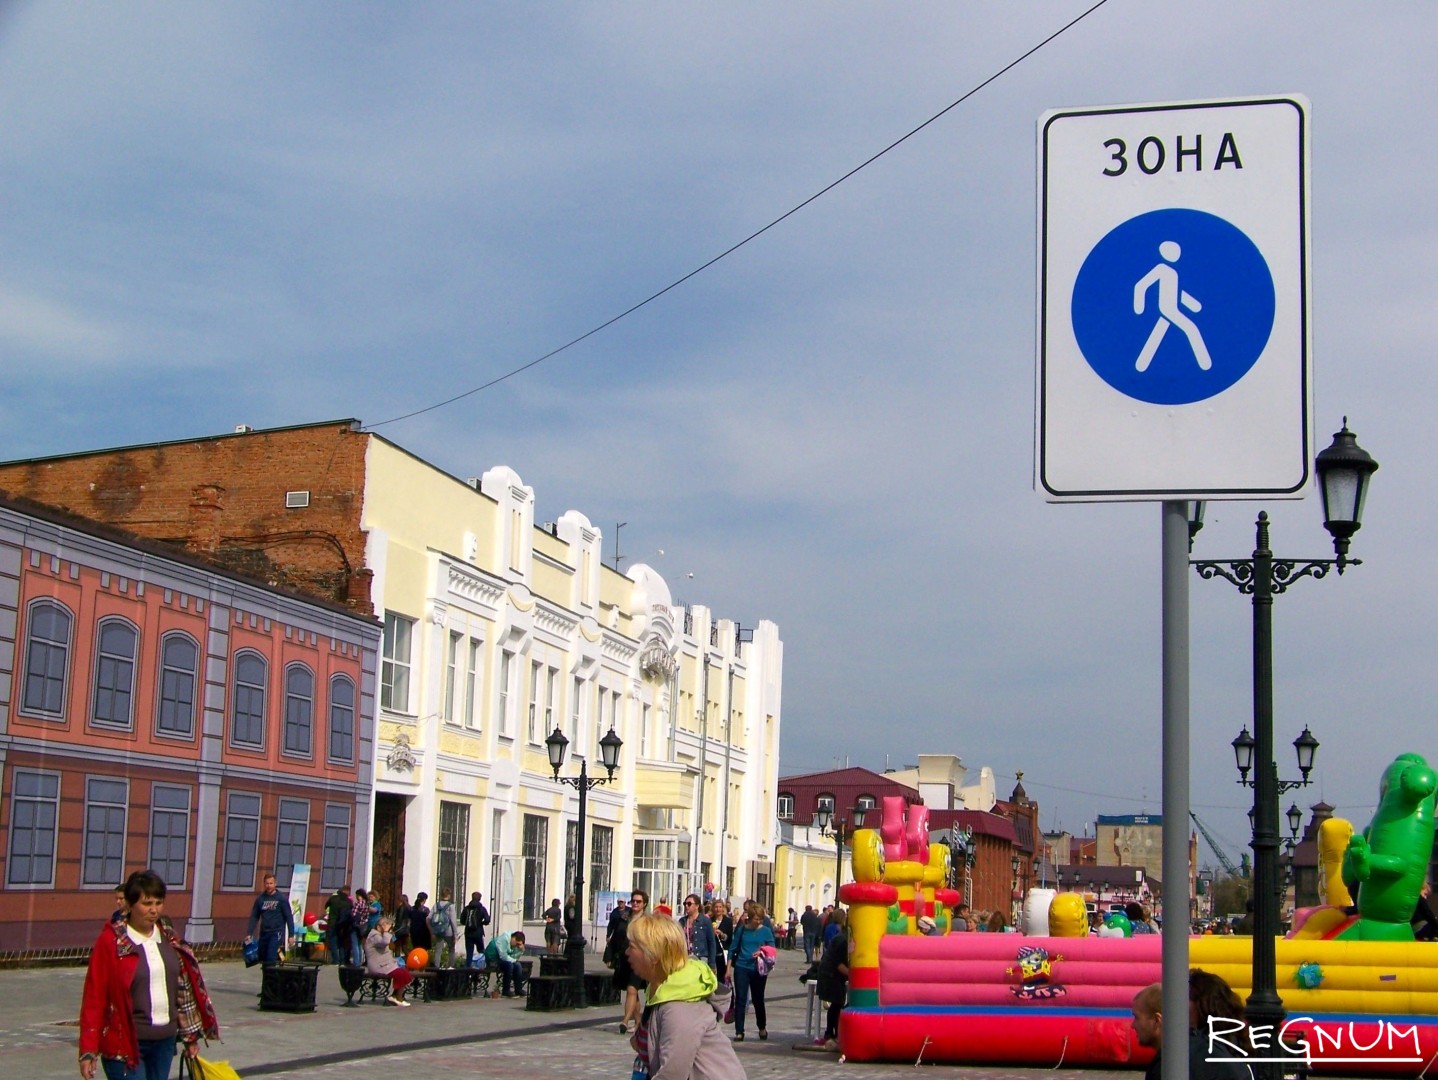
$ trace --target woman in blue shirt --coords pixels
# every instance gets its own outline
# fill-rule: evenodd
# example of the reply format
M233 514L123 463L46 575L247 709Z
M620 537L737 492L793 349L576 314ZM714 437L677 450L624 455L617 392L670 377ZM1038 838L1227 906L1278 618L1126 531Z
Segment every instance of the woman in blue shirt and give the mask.
M747 918L734 931L730 954L734 985L735 1042L743 1041L747 1006L752 995L760 1040L767 1040L767 1016L764 998L767 974L758 974L755 957L759 950L765 946L774 947L776 943L772 930L766 922L764 906L750 901L745 908Z

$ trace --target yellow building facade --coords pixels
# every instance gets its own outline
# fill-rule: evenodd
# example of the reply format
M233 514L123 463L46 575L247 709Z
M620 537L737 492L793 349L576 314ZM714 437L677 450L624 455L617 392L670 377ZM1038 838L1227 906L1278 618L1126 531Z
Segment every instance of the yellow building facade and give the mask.
M685 892L772 898L775 850L773 832L782 692L782 643L772 622L745 629L701 607L677 607L661 574L640 563L621 574L601 562L602 533L578 510L536 524L534 491L506 466L462 482L370 433L366 453L362 521L376 613L384 622L375 775L373 885L388 896L450 889L460 903L481 890L498 930L536 929L550 900L568 895L575 870L578 798L575 788L554 782L543 742L557 728L570 742L562 775L576 776L583 757L590 777L603 774L598 741L612 728L624 742L614 780L589 791L584 848L588 920L598 892L640 887L677 909Z

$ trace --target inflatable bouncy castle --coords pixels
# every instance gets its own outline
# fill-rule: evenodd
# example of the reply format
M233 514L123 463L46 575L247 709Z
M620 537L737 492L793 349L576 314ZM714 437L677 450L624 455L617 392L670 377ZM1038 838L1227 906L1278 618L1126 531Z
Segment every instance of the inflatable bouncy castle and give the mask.
M928 843L926 808L886 797L879 830L861 830L854 836L854 881L843 885L839 897L850 906L851 991L840 1025L840 1049L849 1059L1038 1066L1141 1066L1151 1053L1137 1045L1130 1027L1132 998L1140 988L1161 978L1161 937L1126 937L1120 924L1090 938L1083 899L1073 892L1052 895L1045 920L1031 916L1025 924L1045 935L946 933L958 894L941 886L945 878L930 871L948 860L947 846ZM1438 1059L1438 944L1414 941L1410 923L1432 850L1438 778L1419 755L1405 753L1384 771L1374 820L1361 833L1336 818L1325 824L1319 840L1324 906L1299 912L1290 938L1277 942L1277 984L1290 1020L1273 1038L1294 1045L1302 1035L1313 1072L1417 1077ZM1242 999L1251 991L1252 938L1204 937L1190 940L1190 964L1223 977ZM942 930L920 935L916 921L926 914Z

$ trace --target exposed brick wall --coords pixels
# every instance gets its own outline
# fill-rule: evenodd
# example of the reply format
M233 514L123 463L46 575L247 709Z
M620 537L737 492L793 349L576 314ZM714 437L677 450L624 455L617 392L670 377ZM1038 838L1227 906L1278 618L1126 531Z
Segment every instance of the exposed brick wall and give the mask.
M163 541L178 544L250 576L345 604L367 615L373 612L368 573L363 571L364 537L360 528L367 436L347 421L105 451L0 465L0 489ZM286 509L287 491L309 491L309 507Z

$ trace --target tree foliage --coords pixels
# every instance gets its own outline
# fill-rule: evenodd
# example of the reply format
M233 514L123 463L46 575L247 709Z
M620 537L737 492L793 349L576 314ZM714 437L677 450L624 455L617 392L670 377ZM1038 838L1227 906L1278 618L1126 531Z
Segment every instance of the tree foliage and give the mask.
M1244 913L1245 904L1250 895L1251 883L1249 877L1228 874L1215 878L1212 888L1212 910L1215 916Z

